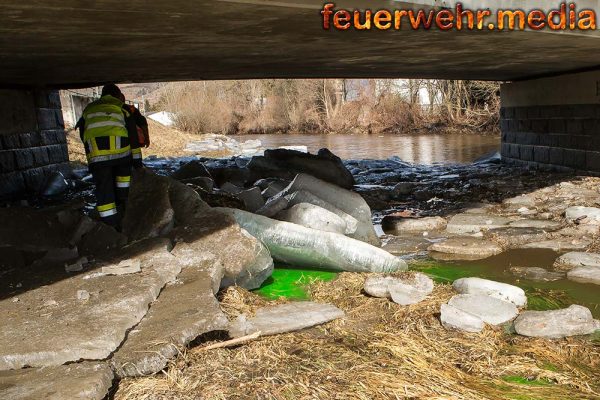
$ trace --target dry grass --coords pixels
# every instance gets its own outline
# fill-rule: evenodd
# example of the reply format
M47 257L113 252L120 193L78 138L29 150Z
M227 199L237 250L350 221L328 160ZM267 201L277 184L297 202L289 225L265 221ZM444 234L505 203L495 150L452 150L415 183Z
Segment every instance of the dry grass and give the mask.
M189 142L200 140L202 136L180 131L174 128L164 126L154 121L148 119L151 143L150 147L142 150L144 157L152 155L159 157L173 157L188 156L192 154L183 150ZM69 158L71 162L86 164L84 148L79 136L79 131L71 130L67 132L67 140L69 152Z
M367 297L360 292L366 275L342 273L336 281L316 283L310 288L315 301L332 303L346 311L346 318L309 330L263 338L236 348L205 351L200 347L190 349L171 363L168 370L156 376L122 381L115 395L116 399L386 399L394 398L433 399L597 399L600 382L600 347L586 339L569 339L554 341L524 338L506 334L502 329L487 329L478 335L444 330L438 321L439 306L453 295L450 286L437 285L429 300L410 307L401 307L386 300ZM222 297L223 310L231 317L243 312L250 312L267 303L264 299L241 289L230 288ZM508 375L529 378L534 384L509 383L501 378Z

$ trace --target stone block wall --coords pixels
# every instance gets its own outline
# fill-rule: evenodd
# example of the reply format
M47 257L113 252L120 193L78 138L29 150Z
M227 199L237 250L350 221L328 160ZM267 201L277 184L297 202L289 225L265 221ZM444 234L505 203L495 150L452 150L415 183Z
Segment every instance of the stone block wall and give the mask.
M49 175L57 170L69 174L68 153L61 108L60 98L57 91L25 90L0 90L0 200L15 199L37 194L43 186Z
M600 174L600 104L580 104L578 105L560 105L508 107L501 107L501 120L502 142L501 151L503 159L510 163L524 164L543 169L556 170L570 170Z
M508 83L501 86L501 111L500 120L502 136L501 154L504 162L530 166L546 170L573 171L594 175L600 175L600 71L585 72L531 80Z

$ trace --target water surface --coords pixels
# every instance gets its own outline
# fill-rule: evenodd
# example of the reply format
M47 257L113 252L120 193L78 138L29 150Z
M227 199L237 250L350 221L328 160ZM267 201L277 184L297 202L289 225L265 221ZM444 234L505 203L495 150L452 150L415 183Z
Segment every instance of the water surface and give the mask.
M500 144L500 138L496 136L444 134L400 135L352 135L334 134L330 135L322 134L267 134L263 135L239 135L234 138L239 141L254 140L259 139L265 148L276 148L282 146L291 146L306 145L310 153L315 153L324 146L343 159L386 159L393 156L397 156L408 162L422 164L445 163L466 163L471 162L480 156L495 150L499 150Z

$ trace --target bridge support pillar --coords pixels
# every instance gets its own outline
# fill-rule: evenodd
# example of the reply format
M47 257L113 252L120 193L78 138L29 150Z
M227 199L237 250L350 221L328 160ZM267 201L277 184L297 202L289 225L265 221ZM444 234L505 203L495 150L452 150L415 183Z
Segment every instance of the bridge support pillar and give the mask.
M600 175L600 70L503 84L501 88L501 124L502 140L501 151L503 160L510 163L532 166L541 169L578 172L595 175Z
M38 193L49 174L57 170L65 173L69 171L68 156L60 99L58 91L34 90L16 90L0 89L0 199L15 199Z

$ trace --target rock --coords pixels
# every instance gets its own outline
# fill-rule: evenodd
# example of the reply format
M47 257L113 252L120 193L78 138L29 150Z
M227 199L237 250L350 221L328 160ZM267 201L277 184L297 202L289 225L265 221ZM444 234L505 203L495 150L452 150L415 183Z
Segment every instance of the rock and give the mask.
M290 181L284 180L275 180L268 184L268 186L262 191L261 195L262 193L263 198L267 199L271 197L276 195L283 190L289 185Z
M222 312L212 290L219 287L218 271L212 270L222 268L209 260L204 266L185 268L179 275L176 282L170 283L161 293L160 297L153 303L145 317L129 334L125 342L113 356L111 363L117 375L121 377L141 376L157 373L165 368L169 359L174 357L193 340L202 334L217 330L227 330L228 320Z
M90 295L88 291L84 290L78 290L77 293L77 299L82 301L86 301L90 299Z
M469 332L480 332L484 327L484 323L482 319L476 316L452 306L448 304L442 304L441 309L440 318L442 326L447 329L456 329Z
M543 268L537 267L511 267L510 272L517 277L530 280L537 281L542 281L547 282L559 280L564 278L564 273L549 271Z
M524 336L556 339L571 336L591 334L600 328L600 321L594 320L589 309L585 307L577 305L572 305L565 309L545 311L525 311L516 319L514 325L517 333Z
M282 149L276 149L274 150L266 150L263 156L253 157L248 166L251 171L264 177L275 177L287 179L293 178L296 174L303 173L308 174L324 181L347 189L351 189L355 183L353 176L342 163L341 159L326 149L320 149L317 155L290 150Z
M554 267L563 270L569 270L574 268L583 266L590 267L600 267L600 254L596 253L580 252L570 252L560 256L554 263Z
M88 263L88 261L87 257L81 257L74 263L69 265L65 265L65 271L68 272L78 272L83 270L83 265Z
M502 252L502 248L494 243L475 238L463 237L454 237L431 245L428 249L430 252L447 253L460 257L465 257L460 259L474 260L483 259L498 254ZM436 254L431 255L436 256Z
M449 233L458 234L465 234L476 233L485 230L495 229L507 227L511 220L509 218L486 214L464 213L462 214L457 214L452 217L448 223L446 229Z
M98 223L87 216L83 215L80 219L75 227L72 232L69 239L69 244L74 246L79 244L83 237L93 229L95 228Z
M394 216L393 214L384 217L382 221L382 227L385 232L391 234L396 235L404 233L443 230L446 226L447 222L444 218L440 217L407 218Z
M527 303L527 298L523 289L516 286L490 280L473 277L463 278L454 281L453 287L458 293L465 294L478 294L490 296L502 300L513 303L518 307L524 307Z
M546 220L521 219L519 220L513 221L509 223L509 227L520 228L531 228L540 229L548 231L553 231L558 229L563 225L559 222Z
M522 245L527 243L545 241L548 237L548 233L542 229L532 228L518 228L510 227L508 228L504 228L491 230L486 233L485 237L506 248L520 248Z
M583 250L592 243L591 241L583 239L563 240L555 239L557 240L547 240L545 241L528 243L519 247L522 248L529 248L548 249L556 251Z
M387 236L389 235L382 236L382 249L396 256L400 255L413 254L426 251L433 241L429 239L430 235L426 237L421 235L417 236L413 235L406 234L399 236Z
M52 367L23 369L0 372L0 398L14 400L31 400L35 399L54 400L76 399L87 400L102 400L107 396L112 384L114 375L110 367L104 363L83 362L79 363Z
M355 233L359 224L358 220L351 215L339 209L329 202L325 201L308 191L304 190L298 190L289 195L285 195L285 199L287 200L287 207L291 207L297 204L306 203L320 207L333 213L339 217L345 222L346 228L345 234L350 235Z
M323 208L307 203L299 203L281 212L276 215L276 219L289 222L310 228L322 231L339 233L340 234L345 234L346 230L346 225L345 221L335 214Z
M503 204L521 207L535 207L536 205L535 199L530 195L524 194L525 195L521 195L503 200Z
M395 199L396 198L400 196L404 196L412 194L418 186L419 185L413 182L399 182L399 183L395 185L392 189L392 195Z
M35 261L32 265L35 267L44 267L60 265L64 265L75 260L79 257L78 251L76 247L71 248L67 247L65 248L57 248L48 250L43 257Z
M295 331L326 323L344 316L344 312L333 305L310 302L293 302L275 306L258 309L254 317L249 318L244 315L239 316L230 326L229 333L234 338L243 336L258 332L263 336L271 335Z
M245 190L238 192L235 196L242 200L245 206L246 211L255 212L259 209L264 206L265 202L262 196L260 189L257 187L253 187L253 188Z
M372 245L332 232L319 231L287 222L274 220L240 210L220 208L217 209L234 217L237 222L252 235L265 244L274 259L294 266L357 272L390 272L407 269L406 262Z
M23 286L29 289L19 294L20 300L17 304L6 300L0 300L0 314L3 320L3 328L0 332L0 370L58 365L79 360L95 360L106 359L120 346L128 331L140 321L147 311L149 304L155 300L166 283L174 280L180 269L178 262L169 252L170 242L165 239L151 239L123 248L118 257L106 255L105 262L116 263L120 260L134 258L140 261L142 268L141 273L117 276L101 275L99 266L90 268L90 274L69 276L60 267L61 276L52 276L54 283L40 286L39 281L25 282ZM54 299L59 305L40 313L36 310L41 299ZM75 294L76 290L86 291L91 297L86 301L79 300Z
M132 241L138 240L151 237L156 237L167 234L174 227L174 217L175 213L171 205L169 197L169 188L170 184L168 178L159 176L144 169L140 170L134 170L132 173L132 184L130 189L127 207L127 211L123 220L123 233Z
M567 272L567 278L574 281L583 283L587 283L600 284L600 266L580 266L582 267L577 267Z
M92 256L101 256L111 252L124 246L127 244L127 237L124 235L118 232L112 227L103 223L97 223L90 231L83 235L83 236L79 242L79 253L83 255Z
M123 275L128 274L137 273L141 271L141 265L140 260L134 259L130 259L126 260L122 260L117 264L112 264L101 268L101 273L108 275Z
M376 297L383 297L390 298L396 303L402 305L408 305L415 304L423 300L432 292L434 285L432 279L421 273L416 273L408 278L403 278L388 276L371 276L367 278L364 285L364 289L367 294Z
M517 316L518 310L516 306L512 303L489 296L480 294L460 294L451 298L448 304L465 312L474 315L490 325L498 325L511 320Z
M235 166L237 167L222 167L208 168L210 173L218 187L220 187L227 182L235 185L241 187L245 187L246 183L250 181L255 181L259 177L255 177L248 168L242 168Z
M220 190L224 191L230 194L234 194L234 195L244 190L244 188L243 187L237 186L229 182L225 182L222 186L221 184Z
M198 215L184 226L178 227L174 232L174 236L177 243L172 253L176 256L185 267L196 267L204 265L207 260L214 260L220 263L222 269L220 273L223 279L222 285L232 285L236 284L250 290L258 288L271 274L273 269L273 261L268 251L263 244L240 227L232 217L215 209L210 209Z
M577 206L566 208L565 215L567 221L572 222L576 222L581 224L585 224L600 225L600 208Z
M212 178L210 173L204 165L204 164L197 160L193 160L184 164L171 174L171 178L178 180L184 180L201 177Z
M214 182L212 178L204 177L199 177L195 178L185 179L181 181L183 183L193 185L198 187L206 191L211 192L214 190Z
M201 214L210 208L201 198L199 194L189 186L168 178L166 178L169 184L168 190L169 198L169 202L174 213L174 225L176 226L184 224L189 220L194 218L197 214Z

